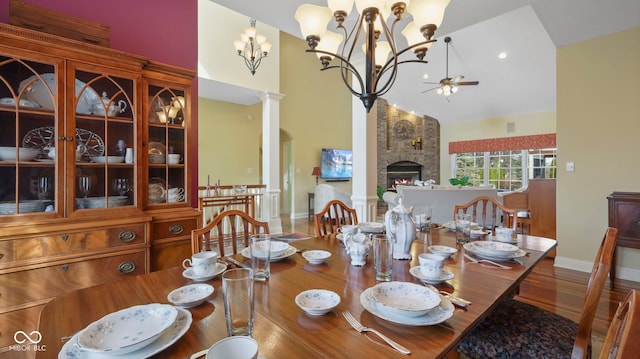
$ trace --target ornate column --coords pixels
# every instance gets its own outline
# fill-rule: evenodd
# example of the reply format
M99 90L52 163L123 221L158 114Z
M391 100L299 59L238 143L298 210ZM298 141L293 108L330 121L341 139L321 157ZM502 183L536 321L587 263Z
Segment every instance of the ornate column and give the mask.
M280 131L279 118L279 102L285 96L280 94L267 92L263 92L259 96L262 101L262 178L263 182L266 186L266 191L264 195L261 217L261 221L268 221L270 232L275 234L282 233L282 225L280 217L280 204L279 171L280 163L279 150L280 142L279 135Z

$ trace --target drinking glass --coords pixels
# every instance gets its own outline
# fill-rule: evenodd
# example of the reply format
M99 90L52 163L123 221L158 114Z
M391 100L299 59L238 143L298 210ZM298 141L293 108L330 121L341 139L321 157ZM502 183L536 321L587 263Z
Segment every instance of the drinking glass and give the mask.
M373 236L374 261L374 265L376 277L376 280L381 281L391 281L392 277L393 261L393 241L384 234L377 234Z
M39 177L38 180L38 199L48 199L49 195L49 191L51 190L52 182L51 178L47 177Z
M85 197L86 199L91 189L91 178L88 176L80 176L78 179L78 184L80 193Z
M472 215L470 214L457 214L455 218L456 234L456 243L468 243L470 240L470 230Z
M118 178L114 179L113 187L116 192L119 193L120 196L124 196L128 193L130 189L129 184L129 180L126 178Z
M263 281L269 278L270 274L270 258L271 238L269 234L255 234L250 236L250 247L251 267L254 272L254 276L255 280Z
M252 336L254 316L254 279L253 270L249 268L240 268L236 269L230 269L223 273L222 278L222 291L224 306L226 323L228 336L235 336L239 335L248 336Z

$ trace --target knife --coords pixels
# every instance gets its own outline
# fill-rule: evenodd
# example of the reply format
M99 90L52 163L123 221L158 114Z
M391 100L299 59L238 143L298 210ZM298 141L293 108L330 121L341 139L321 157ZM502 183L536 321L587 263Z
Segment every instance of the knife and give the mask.
M250 266L243 263L230 256L224 256L225 260L239 267L244 268L251 268Z

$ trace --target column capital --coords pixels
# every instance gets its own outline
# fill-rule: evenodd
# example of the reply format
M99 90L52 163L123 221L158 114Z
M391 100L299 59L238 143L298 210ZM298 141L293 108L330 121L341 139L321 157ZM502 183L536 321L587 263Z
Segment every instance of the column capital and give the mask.
M277 93L264 91L257 94L258 97L264 102L269 100L278 101L279 101L286 95Z

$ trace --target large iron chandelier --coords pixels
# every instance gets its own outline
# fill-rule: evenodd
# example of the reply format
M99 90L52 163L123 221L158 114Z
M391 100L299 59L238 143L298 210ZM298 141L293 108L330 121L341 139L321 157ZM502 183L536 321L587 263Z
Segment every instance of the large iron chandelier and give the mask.
M411 62L426 63L424 57L431 44L436 41L433 37L435 31L442 21L445 9L451 0L355 0L357 18L352 29L348 32L343 23L352 11L354 0L328 0L328 7L304 4L297 9L295 19L299 22L302 34L306 39L310 48L307 52L315 52L325 70L339 67L343 81L352 93L360 98L368 113L378 97L384 95L394 84L397 74L398 65ZM413 16L413 21L408 24L401 33L406 37L409 46L398 51L394 35L394 28L406 12ZM351 62L362 35L364 40L364 76ZM327 26L332 16L336 19L337 29L341 29L344 35L327 31ZM399 56L412 49L418 60L399 60ZM340 64L330 66L332 59L337 58ZM387 19L393 19L390 29L387 23ZM350 73L355 79L351 85ZM341 42L343 48L338 52Z
M249 69L252 75L254 75L261 62L262 59L268 56L272 45L266 41L266 37L263 35L257 34L256 25L256 19L250 19L250 27L245 29L243 34L241 34L241 39L234 41L234 46L239 56L243 58L246 65Z

